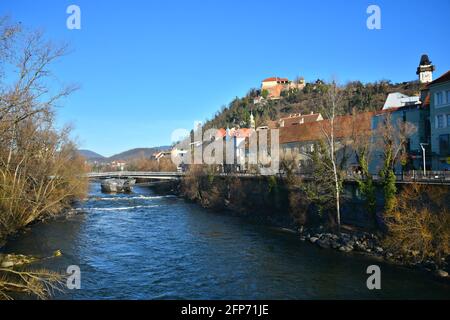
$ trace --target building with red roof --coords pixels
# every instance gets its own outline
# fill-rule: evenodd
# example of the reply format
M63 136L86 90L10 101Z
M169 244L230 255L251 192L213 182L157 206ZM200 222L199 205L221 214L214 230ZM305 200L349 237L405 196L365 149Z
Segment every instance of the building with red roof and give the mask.
M296 88L301 90L305 85L304 79L302 77L297 81L293 82L286 78L274 77L270 77L263 80L261 86L261 90L268 92L267 98L272 99L280 99L282 91Z
M302 115L301 113L297 114L290 114L289 116L281 118L278 120L279 127L288 127L294 125L298 125L306 123L320 121L324 119L320 113L316 113L311 112L310 114L306 114Z

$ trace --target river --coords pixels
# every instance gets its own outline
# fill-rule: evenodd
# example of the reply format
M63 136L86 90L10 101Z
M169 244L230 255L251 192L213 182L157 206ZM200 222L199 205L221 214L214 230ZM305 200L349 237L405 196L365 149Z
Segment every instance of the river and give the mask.
M331 250L325 250L299 240L297 235L275 228L252 223L237 217L210 211L172 196L158 196L147 188L137 187L131 195L106 195L101 193L99 184L92 183L89 198L67 216L36 224L9 241L1 251L48 257L56 250L62 250L62 256L44 260L32 267L43 267L57 271L65 271L69 265L79 265L81 272L81 289L56 294L55 299L306 299L427 298L450 298L450 287L438 282L428 275L401 267L388 264L357 254L345 254ZM381 290L368 290L366 286L366 267L377 263L381 268Z

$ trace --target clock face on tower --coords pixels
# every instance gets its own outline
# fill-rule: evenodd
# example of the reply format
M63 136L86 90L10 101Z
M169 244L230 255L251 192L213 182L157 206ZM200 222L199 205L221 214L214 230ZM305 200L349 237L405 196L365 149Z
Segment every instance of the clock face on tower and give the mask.
M431 72L427 71L425 72L420 73L420 81L423 83L431 82L432 80Z

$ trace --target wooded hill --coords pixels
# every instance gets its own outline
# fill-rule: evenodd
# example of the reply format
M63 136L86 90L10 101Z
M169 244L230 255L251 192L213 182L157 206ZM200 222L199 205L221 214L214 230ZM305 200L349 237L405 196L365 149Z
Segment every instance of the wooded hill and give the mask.
M323 94L327 90L329 85L320 79L311 83L307 83L305 87L301 90L296 89L282 92L282 98L278 100L265 100L261 103L255 105L253 99L261 94L259 89L251 89L245 97L240 98L236 97L228 106L224 106L209 120L205 124L205 129L212 128L241 127L250 127L250 113L252 112L255 118L256 126L266 125L268 120L275 120L293 113L318 113L320 109L318 102ZM355 112L374 111L382 108L388 94L394 92L400 92L407 95L417 95L419 91L419 85L418 81L413 81L393 84L389 81L385 80L366 84L359 81L350 82L343 86L342 85L343 95L341 114L351 114Z

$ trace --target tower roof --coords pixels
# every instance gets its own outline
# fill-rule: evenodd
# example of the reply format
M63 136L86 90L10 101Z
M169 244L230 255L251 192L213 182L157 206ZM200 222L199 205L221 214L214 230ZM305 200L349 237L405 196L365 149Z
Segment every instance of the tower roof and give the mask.
M421 57L419 66L417 68L416 74L418 75L422 72L426 72L431 71L431 72L435 71L435 66L430 63L432 63L429 58L427 54L423 54Z
M423 54L421 57L419 66L420 65L421 66L427 65L431 65L432 62L430 60L427 54Z

